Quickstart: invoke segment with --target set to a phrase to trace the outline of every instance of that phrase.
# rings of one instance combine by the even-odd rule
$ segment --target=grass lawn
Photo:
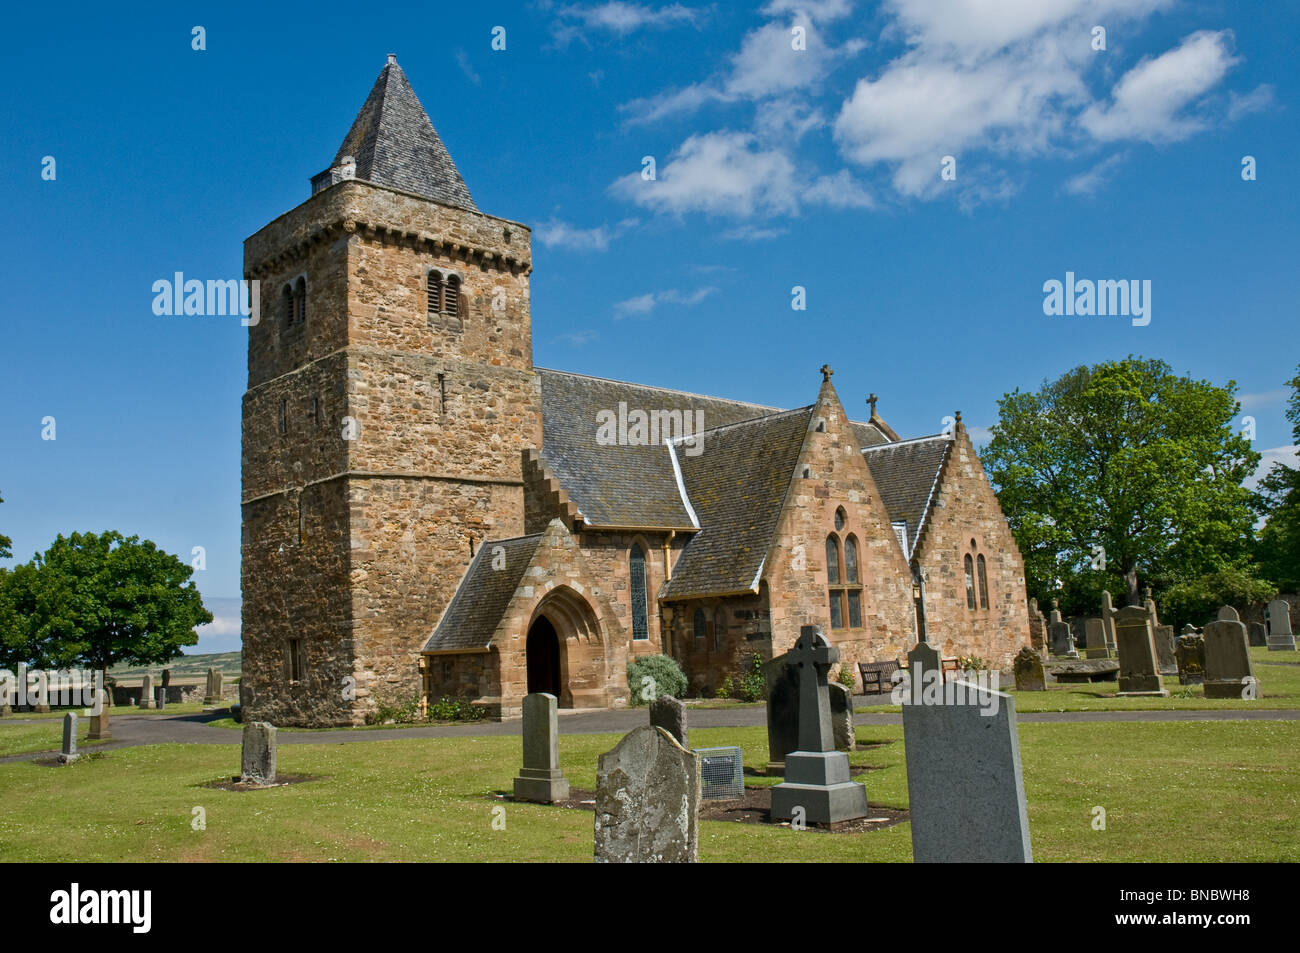
[[[284,745],[278,752],[282,774],[311,774],[318,780],[243,794],[206,787],[238,770],[238,748],[232,745],[163,745],[110,750],[64,769],[24,763],[0,764],[0,860],[108,860],[141,861],[292,860],[591,861],[593,816],[590,812],[502,802],[491,795],[508,790],[519,763],[519,740],[508,737],[385,740],[356,744]],[[1035,859],[1042,861],[1275,861],[1300,859],[1300,775],[1293,770],[1300,723],[1021,724],[1021,747]],[[844,835],[724,822],[702,822],[699,853],[704,861],[905,861],[910,859],[910,827],[904,824],[866,834]],[[852,763],[877,768],[865,775],[870,804],[903,807],[908,797],[900,727],[858,728],[859,743],[877,745],[852,754]],[[561,766],[576,788],[594,789],[597,755],[614,747],[618,735],[567,735],[560,741]],[[767,763],[764,727],[691,730],[696,746],[739,744],[751,769]],[[1093,806],[1107,809],[1107,831],[1091,829]],[[493,830],[493,806],[505,806],[506,830]],[[206,830],[190,827],[196,806],[206,812]],[[750,776],[751,785],[774,781]]]
[[[205,706],[200,702],[168,704],[164,710],[152,709],[141,709],[137,707],[121,705],[109,708],[110,716],[121,715],[161,715],[165,716],[201,714],[206,707],[221,707],[219,706]],[[80,718],[88,718],[84,714],[86,709],[83,705],[70,708],[61,708],[42,713],[26,712],[14,712],[14,719],[49,719],[61,721],[66,712],[75,711]],[[0,720],[0,728],[4,727],[7,717]]]
[[[58,721],[47,719],[29,724],[13,724],[9,718],[0,719],[0,757],[50,750],[60,750],[62,742],[62,717]],[[78,746],[83,747],[103,743],[88,740],[89,719],[79,721],[78,730]]]
[[[1176,676],[1164,678],[1164,687],[1171,693],[1169,698],[1116,698],[1117,682],[1051,685],[1046,692],[1016,692],[1013,680],[1004,680],[1000,688],[1015,697],[1017,712],[1067,711],[1182,710],[1300,709],[1300,652],[1270,652],[1265,648],[1253,646],[1250,650],[1256,677],[1260,680],[1261,698],[1255,701],[1206,699],[1201,686],[1181,686]],[[857,706],[854,712],[900,712],[901,706],[886,704]]]

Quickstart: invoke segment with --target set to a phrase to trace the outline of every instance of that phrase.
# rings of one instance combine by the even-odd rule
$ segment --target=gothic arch
[[[599,612],[585,595],[566,585],[553,587],[541,596],[530,614],[527,632],[532,634],[539,619],[544,619],[554,630],[557,639],[560,693],[557,697],[561,708],[590,707],[608,707],[610,703],[609,679],[611,659],[607,634]],[[530,664],[525,654],[525,666]]]

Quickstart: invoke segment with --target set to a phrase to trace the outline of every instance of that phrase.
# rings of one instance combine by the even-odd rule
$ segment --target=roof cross
[[[879,398],[872,392],[867,399],[871,409],[871,415],[876,416],[876,405]]]
[[[823,375],[824,382],[829,382],[834,372],[828,364],[825,364],[819,369]]]

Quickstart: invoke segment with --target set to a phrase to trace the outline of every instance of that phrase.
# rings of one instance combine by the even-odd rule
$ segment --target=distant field
[[[222,673],[227,682],[239,676],[241,671],[241,652],[197,655],[186,655],[165,664],[145,666],[134,666],[122,665],[111,668],[108,673],[121,684],[138,683],[145,674],[152,674],[157,680],[164,668],[171,670],[173,681],[186,682],[205,679],[210,667]]]

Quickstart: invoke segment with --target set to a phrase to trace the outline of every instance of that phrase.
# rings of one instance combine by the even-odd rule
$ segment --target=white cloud
[[[816,22],[829,22],[841,18],[849,13],[852,8],[851,0],[773,0],[761,11],[764,16],[773,18],[790,15],[800,19],[810,19]]]
[[[652,292],[614,304],[617,319],[630,315],[641,315],[648,314],[661,304],[670,303],[690,307],[697,305],[719,291],[718,287],[706,286],[690,292],[682,292],[676,289],[670,289],[660,292]]]
[[[1228,121],[1235,121],[1240,118],[1251,113],[1264,110],[1273,104],[1275,97],[1275,88],[1268,84],[1262,84],[1249,93],[1239,94],[1229,91]]]
[[[612,226],[603,225],[586,229],[554,219],[536,226],[533,232],[535,238],[548,248],[555,247],[581,251],[606,251],[612,241],[639,224],[639,220],[629,217]]]
[[[574,347],[580,347],[591,341],[596,340],[599,336],[596,331],[587,329],[577,331],[564,333],[557,336],[557,339],[568,343]]]
[[[803,191],[803,197],[810,202],[837,209],[858,208],[873,208],[876,204],[875,200],[860,184],[855,181],[847,170],[840,170],[833,174],[817,178]]]
[[[1237,397],[1243,410],[1272,406],[1280,404],[1287,400],[1291,391],[1285,387],[1272,390],[1263,392],[1239,393]]]
[[[1099,162],[1089,169],[1070,178],[1065,184],[1065,191],[1070,194],[1083,195],[1088,195],[1092,194],[1109,181],[1118,166],[1122,164],[1126,157],[1124,154],[1115,154]]]
[[[1243,482],[1243,486],[1252,490],[1256,489],[1260,480],[1272,469],[1275,463],[1281,463],[1292,469],[1300,468],[1300,446],[1282,446],[1261,451],[1262,457],[1259,465],[1254,474]]]
[[[556,9],[557,20],[552,26],[552,33],[558,43],[564,45],[576,39],[589,40],[589,33],[604,32],[623,37],[644,29],[664,29],[682,25],[694,25],[702,20],[704,11],[686,7],[679,3],[658,7],[614,0],[591,6],[571,5]]]
[[[466,51],[462,49],[457,49],[455,58],[457,65],[469,80],[475,85],[481,85],[481,78],[478,73],[474,70],[469,57]]]
[[[728,229],[721,233],[720,237],[725,240],[732,241],[757,241],[768,240],[779,237],[787,233],[788,229],[773,227],[765,227],[746,224]]]
[[[646,314],[653,310],[656,303],[656,297],[654,293],[647,293],[643,295],[615,303],[614,308],[616,313],[619,317],[634,314]]]
[[[1205,117],[1187,114],[1184,110],[1219,83],[1237,60],[1230,53],[1231,31],[1199,31],[1185,38],[1180,46],[1157,57],[1145,59],[1126,73],[1113,88],[1111,105],[1093,104],[1081,115],[1080,124],[1100,141],[1131,139],[1159,143],[1184,139],[1206,126]]]

